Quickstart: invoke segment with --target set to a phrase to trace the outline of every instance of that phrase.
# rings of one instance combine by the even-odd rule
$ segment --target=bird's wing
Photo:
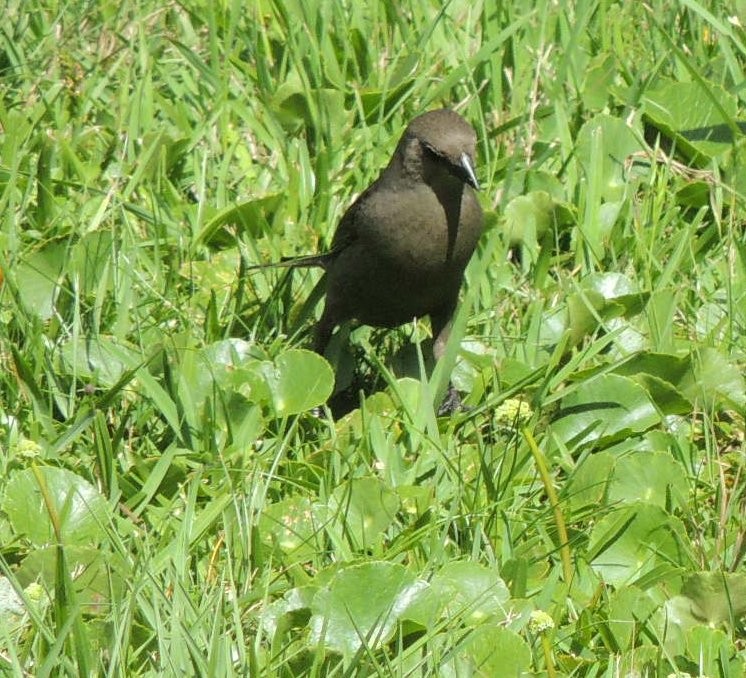
[[[339,223],[333,238],[330,250],[330,255],[335,256],[355,242],[359,236],[359,226],[356,214],[360,211],[357,207],[358,203],[356,201],[345,213]]]
[[[375,202],[376,190],[381,178],[365,189],[347,210],[340,220],[333,238],[329,254],[335,256],[354,243],[363,235],[367,221],[366,216],[369,212],[370,203]]]

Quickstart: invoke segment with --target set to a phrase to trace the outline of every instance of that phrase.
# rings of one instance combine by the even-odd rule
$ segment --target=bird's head
[[[475,189],[479,188],[475,172],[476,133],[469,123],[458,114],[450,109],[440,109],[427,112],[413,119],[406,129],[399,145],[399,152],[403,154],[402,160],[407,171],[418,174],[428,182],[446,174],[453,176]]]

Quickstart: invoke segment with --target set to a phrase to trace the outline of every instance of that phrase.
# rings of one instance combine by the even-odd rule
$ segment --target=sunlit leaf
[[[58,543],[54,525],[58,527],[62,542],[69,545],[86,545],[95,544],[105,537],[105,528],[111,519],[111,511],[105,499],[88,481],[66,469],[48,466],[14,472],[9,477],[2,500],[2,508],[16,533],[24,536],[37,546]]]
[[[473,630],[464,643],[458,657],[463,664],[454,671],[453,675],[470,675],[480,678],[492,678],[496,676],[520,676],[530,671],[531,667],[531,655],[529,647],[525,640],[513,631],[497,624],[484,624]]]
[[[263,513],[259,526],[262,541],[282,552],[284,562],[301,562],[313,559],[314,555],[323,549],[323,528],[327,512],[324,507],[313,503],[306,497],[291,497],[269,505]]]
[[[559,437],[566,445],[574,447],[607,439],[615,439],[634,433],[640,433],[659,423],[660,417],[646,390],[632,380],[615,375],[602,375],[582,382],[569,394],[561,400],[560,407],[551,424],[552,433]]]
[[[592,555],[591,565],[605,582],[616,585],[633,583],[645,574],[650,572],[661,562],[684,567],[691,565],[687,553],[685,532],[682,523],[659,507],[643,504],[635,504],[611,513],[600,519],[593,528],[590,537],[589,551]]]
[[[448,614],[462,616],[471,623],[478,623],[490,617],[503,617],[506,612],[505,605],[509,598],[509,592],[506,585],[494,569],[466,561],[458,561],[445,564],[434,576],[431,583],[434,593],[445,607]]]
[[[385,532],[393,522],[399,506],[399,496],[382,481],[376,478],[363,477],[353,479],[342,484],[335,488],[330,501],[330,509],[333,514],[344,518],[345,529],[356,548],[363,549],[379,543]]]
[[[609,486],[608,501],[613,502],[627,503],[639,501],[665,508],[670,505],[677,506],[685,506],[688,495],[688,485],[685,471],[681,464],[666,453],[637,452],[623,456],[615,462]]]
[[[596,169],[592,163],[593,144],[600,148],[601,162],[600,166],[601,174],[600,180],[601,194],[605,201],[612,202],[620,200],[624,195],[627,183],[625,164],[629,156],[643,149],[640,139],[640,132],[631,127],[625,120],[605,114],[599,114],[582,126],[579,132],[576,146],[579,161],[587,173]]]
[[[311,643],[315,645],[323,643],[325,647],[349,655],[357,651],[362,644],[374,648],[389,640],[399,620],[428,586],[424,581],[419,581],[401,565],[388,562],[369,562],[345,568],[338,573],[329,584],[317,593],[312,604],[312,616],[310,621]]]
[[[709,94],[703,91],[703,83],[693,82],[664,81],[658,88],[647,90],[643,99],[645,116],[654,125],[666,134],[676,139],[678,148],[685,150],[694,157],[701,156],[709,158],[722,154],[730,148],[733,136],[729,121],[736,117],[737,109],[737,100],[734,94],[725,91],[721,86],[710,83],[704,85],[708,88]]]

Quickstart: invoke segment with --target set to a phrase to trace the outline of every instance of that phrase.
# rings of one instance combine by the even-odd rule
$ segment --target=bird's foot
[[[460,396],[453,384],[449,383],[445,397],[440,406],[437,413],[438,416],[444,416],[452,414],[455,412],[465,409]]]

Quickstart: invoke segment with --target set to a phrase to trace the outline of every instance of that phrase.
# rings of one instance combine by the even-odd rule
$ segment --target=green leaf
[[[238,392],[247,378],[242,370],[247,366],[257,365],[261,362],[256,359],[252,344],[242,339],[230,338],[207,345],[200,351],[185,350],[180,355],[181,361],[179,368],[181,379],[186,384],[195,407],[200,407],[206,397],[212,394],[214,386]]]
[[[310,640],[313,645],[321,645],[348,656],[354,653],[364,644],[368,647],[376,648],[390,639],[400,619],[428,586],[425,582],[417,580],[402,565],[386,562],[368,562],[345,568],[336,574],[328,585],[321,589],[313,599],[310,626]]]
[[[67,246],[62,243],[53,243],[40,250],[31,253],[22,259],[14,272],[13,278],[16,283],[21,303],[28,312],[35,315],[44,320],[48,320],[54,312],[60,280],[67,254]]]
[[[726,675],[733,678],[741,678],[744,673],[744,666],[742,658],[730,638],[723,630],[699,625],[688,631],[685,636],[687,655],[691,662],[699,667],[701,675]]]
[[[279,194],[272,194],[241,203],[228,206],[215,214],[207,221],[195,239],[195,245],[203,244],[216,248],[235,246],[236,236],[225,228],[234,227],[237,233],[247,233],[251,238],[255,239],[271,230],[271,217],[281,204],[283,196]]]
[[[417,55],[412,55],[403,60],[398,70],[402,75],[392,79],[392,86],[385,90],[377,89],[362,89],[359,94],[365,121],[369,124],[373,124],[391,113],[404,96],[411,91],[415,81],[411,77],[403,77],[414,68],[418,60]]]
[[[399,496],[381,480],[371,477],[353,478],[341,484],[333,491],[329,504],[331,512],[344,519],[344,529],[356,549],[367,549],[380,543],[386,530],[390,527],[400,506]]]
[[[733,120],[737,112],[737,97],[719,86],[708,82],[709,92],[721,108],[704,92],[700,83],[667,81],[655,89],[648,90],[643,98],[644,112],[646,120],[670,137],[674,138],[679,149],[684,151],[695,160],[704,160],[715,157],[730,149],[733,139],[729,119]]]
[[[681,522],[658,507],[640,503],[619,510],[600,519],[592,529],[588,550],[592,568],[609,584],[620,585],[633,583],[654,569],[661,562],[683,567],[691,566],[685,546],[687,542],[685,531]]]
[[[86,614],[107,615],[111,603],[121,600],[122,593],[127,590],[126,582],[132,573],[125,559],[120,556],[100,547],[74,545],[65,547],[65,563],[72,576],[72,582],[78,603],[85,606]],[[32,582],[43,582],[47,590],[53,590],[55,585],[57,562],[59,555],[57,546],[46,546],[35,549],[26,556],[17,572],[18,579],[26,585]]]
[[[88,545],[98,543],[106,537],[105,527],[112,519],[111,511],[104,497],[87,481],[70,471],[53,467],[41,467],[14,472],[10,476],[2,500],[2,510],[7,516],[15,533],[22,535],[38,546],[57,543],[53,522],[57,524],[62,542],[66,545]]]
[[[690,400],[701,403],[707,410],[723,402],[740,407],[746,406],[746,383],[739,367],[735,364],[719,350],[712,348],[703,348],[695,354],[693,359],[694,369],[687,373],[682,380],[681,389]]]
[[[608,620],[609,629],[613,636],[619,649],[624,650],[631,648],[635,643],[636,638],[644,631],[644,626],[658,606],[648,593],[634,586],[624,586],[612,592],[609,599]]]
[[[512,630],[496,624],[483,624],[472,631],[461,646],[458,657],[461,665],[453,667],[455,676],[469,675],[481,678],[493,678],[497,676],[514,676],[531,675],[531,654],[528,644],[516,633]],[[452,667],[446,665],[447,669]]]
[[[331,395],[334,385],[334,373],[330,365],[323,357],[312,351],[301,349],[291,349],[280,355],[272,362],[262,361],[257,368],[263,379],[273,407],[276,414],[281,417],[301,413],[323,404]]]
[[[600,170],[600,176],[592,178],[599,183],[601,196],[605,202],[616,202],[622,199],[626,193],[627,180],[625,164],[630,155],[643,150],[640,140],[641,133],[629,125],[625,120],[605,114],[599,114],[583,125],[578,134],[576,148],[578,159],[587,176]],[[600,155],[600,164],[593,161],[595,148]]]
[[[605,451],[585,456],[570,478],[565,492],[570,506],[575,510],[599,505],[605,501],[607,489],[611,474],[616,458],[611,452]]]
[[[278,550],[283,554],[282,561],[286,563],[310,561],[324,548],[323,541],[324,536],[323,527],[327,512],[325,507],[313,503],[306,497],[291,497],[269,505],[263,513],[259,523],[259,532],[264,543]]]
[[[183,386],[181,393],[183,398],[190,403],[193,410],[199,410],[206,397],[213,395],[215,386],[236,394],[240,394],[251,402],[271,407],[277,416],[283,417],[306,411],[324,403],[332,393],[334,382],[334,374],[327,361],[314,352],[302,349],[289,349],[272,360],[261,360],[253,357],[259,353],[254,345],[240,339],[226,339],[211,344],[201,351],[185,351],[181,354],[180,375]],[[228,405],[238,407],[237,412],[245,411],[246,407],[236,403]]]
[[[143,356],[132,347],[114,337],[100,334],[90,337],[79,337],[65,342],[61,348],[61,354],[65,362],[66,370],[78,379],[85,379],[105,388],[112,388],[126,371],[135,368],[143,362]]]
[[[746,574],[740,573],[714,572],[699,572],[690,574],[684,579],[680,595],[687,598],[691,601],[691,612],[694,618],[707,625],[714,626],[724,623],[730,624],[746,615]]]
[[[70,254],[70,259],[67,263],[67,270],[75,275],[80,288],[85,294],[92,295],[99,293],[104,296],[106,283],[111,274],[111,269],[114,264],[114,235],[109,230],[99,230],[85,234],[74,246]]]
[[[520,244],[525,245],[534,258],[538,255],[539,242],[542,238],[555,224],[555,203],[549,194],[543,191],[532,191],[525,195],[521,195],[512,199],[505,208],[504,217],[504,231],[506,239],[513,245]]]
[[[463,618],[467,623],[476,625],[491,617],[504,618],[506,613],[505,605],[510,597],[509,590],[494,568],[489,568],[479,564],[465,561],[456,561],[445,564],[436,574],[431,581],[433,593],[449,615]]]
[[[560,315],[553,320],[561,326],[554,330],[554,334],[565,327],[571,329],[571,342],[576,344],[602,326],[617,328],[610,323],[616,318],[627,318],[639,314],[650,294],[638,290],[637,286],[626,276],[615,272],[590,274],[583,279],[578,289],[567,297],[567,323],[562,327],[563,319]]]
[[[277,631],[282,631],[282,627],[294,621],[297,625],[306,624],[310,616],[310,610],[314,596],[319,588],[315,586],[305,586],[291,589],[284,594],[282,598],[276,600],[265,607],[260,616],[263,630],[276,640]]]
[[[602,109],[607,105],[611,88],[616,76],[616,65],[615,60],[610,53],[601,52],[593,57],[587,66],[581,94],[584,105],[590,109]]]
[[[648,352],[641,352],[631,357],[615,369],[614,373],[632,378],[646,389],[662,413],[666,415],[677,414],[686,414],[692,411],[692,403],[682,392],[680,386],[685,376],[691,372],[691,362],[688,358],[667,354]]]
[[[608,499],[610,503],[631,503],[639,501],[665,508],[672,504],[678,507],[685,507],[688,494],[688,488],[685,469],[679,462],[673,459],[669,453],[636,451],[621,458],[615,463],[609,487]]]
[[[551,432],[570,448],[574,448],[591,443],[609,442],[620,439],[634,433],[642,433],[660,422],[660,417],[646,390],[630,379],[610,374],[589,379],[576,386],[573,391],[561,400],[560,407],[551,424]]]

